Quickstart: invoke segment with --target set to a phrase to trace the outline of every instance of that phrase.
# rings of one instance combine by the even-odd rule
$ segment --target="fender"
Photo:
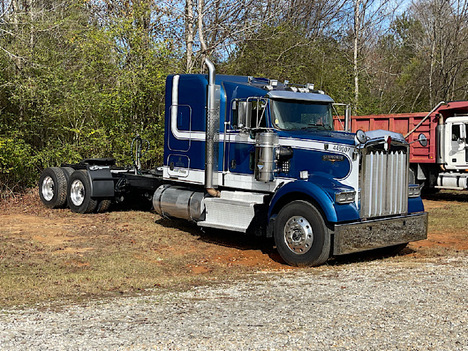
[[[343,185],[331,179],[320,176],[312,176],[308,179],[313,181],[300,180],[288,183],[277,190],[270,202],[268,214],[269,219],[274,215],[273,210],[275,206],[283,197],[296,193],[299,195],[298,198],[303,194],[312,199],[316,202],[324,214],[328,222],[335,223],[346,221],[359,220],[359,212],[355,204],[356,203],[346,204],[336,204],[334,198],[335,193],[346,190],[351,190],[351,188]]]
[[[421,197],[417,197],[415,198],[408,198],[408,213],[411,214],[411,213],[424,212],[424,207],[423,202]]]
[[[109,166],[87,165],[88,174],[90,179],[91,189],[91,198],[111,198],[115,196],[114,187],[114,181]]]

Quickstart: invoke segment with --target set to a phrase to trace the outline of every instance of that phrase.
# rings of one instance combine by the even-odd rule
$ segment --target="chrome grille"
[[[408,161],[406,152],[400,150],[388,152],[380,151],[369,151],[363,155],[363,161],[361,173],[361,202],[360,204],[361,218],[369,218],[392,215],[407,213],[408,203]]]

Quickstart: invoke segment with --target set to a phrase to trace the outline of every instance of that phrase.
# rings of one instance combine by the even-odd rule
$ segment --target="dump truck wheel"
[[[81,213],[88,213],[93,212],[96,208],[98,203],[96,199],[91,198],[91,185],[88,174],[87,170],[77,170],[71,174],[68,183],[67,199],[68,205],[72,212]]]
[[[42,202],[46,207],[51,208],[63,208],[66,203],[66,196],[67,192],[65,176],[60,168],[56,167],[52,167],[50,168],[46,168],[41,174],[39,182],[39,192],[40,198]]]
[[[330,252],[330,236],[321,214],[313,205],[305,201],[299,200],[290,203],[281,209],[275,221],[274,237],[277,249],[281,257],[289,264],[295,266],[316,266],[324,263],[329,258]]]

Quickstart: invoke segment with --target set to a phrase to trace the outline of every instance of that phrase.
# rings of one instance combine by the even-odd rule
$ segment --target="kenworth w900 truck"
[[[163,167],[153,170],[143,170],[136,166],[130,169],[116,167],[114,159],[87,159],[78,164],[45,169],[41,176],[39,190],[42,201],[48,207],[69,206],[72,211],[83,213],[105,209],[113,201],[121,201],[136,194],[151,200],[154,209],[160,216],[188,219],[201,227],[225,229],[243,233],[255,233],[274,238],[278,252],[287,263],[298,266],[322,265],[329,257],[384,247],[401,248],[409,242],[425,239],[427,234],[427,218],[417,185],[408,184],[408,144],[400,134],[383,131],[349,133],[334,131],[332,111],[334,101],[321,91],[314,90],[311,84],[300,86],[271,80],[240,76],[215,75],[215,66],[206,59],[209,75],[189,74],[167,76]]]

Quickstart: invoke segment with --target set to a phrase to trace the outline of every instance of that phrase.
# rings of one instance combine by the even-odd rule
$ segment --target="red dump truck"
[[[344,130],[346,125],[351,131],[355,132],[360,129],[366,131],[380,129],[401,133],[410,144],[410,167],[412,180],[422,185],[425,191],[443,189],[468,190],[468,146],[467,142],[468,122],[468,101],[456,101],[448,103],[440,102],[430,113],[424,112],[357,116],[352,116],[348,122],[344,117],[334,117],[334,130]]]

